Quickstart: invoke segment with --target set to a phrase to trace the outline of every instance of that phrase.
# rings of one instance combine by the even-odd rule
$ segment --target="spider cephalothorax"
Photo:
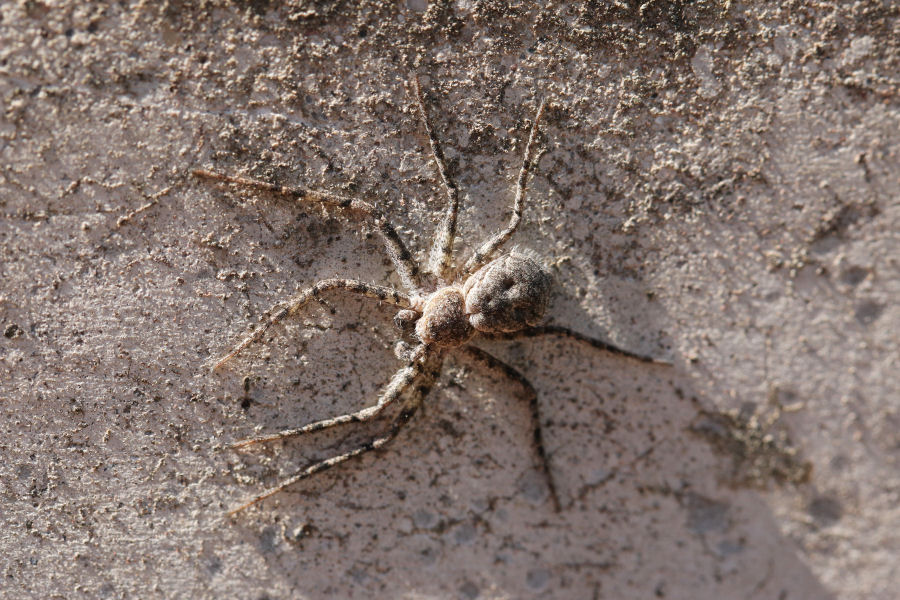
[[[555,508],[559,510],[559,499],[545,451],[537,395],[530,383],[518,371],[469,342],[478,338],[505,339],[551,334],[567,336],[607,351],[649,362],[664,362],[629,352],[563,327],[540,325],[550,297],[551,277],[537,260],[517,251],[499,255],[500,247],[513,235],[521,219],[528,176],[540,157],[533,148],[544,106],[541,102],[532,125],[517,183],[512,215],[506,228],[483,242],[457,272],[452,261],[458,209],[458,190],[447,170],[441,147],[427,117],[418,79],[413,82],[417,107],[426,130],[437,170],[449,198],[427,267],[435,282],[447,282],[455,272],[455,283],[426,286],[419,280],[419,269],[394,228],[375,206],[365,201],[307,189],[280,186],[266,182],[199,169],[193,172],[196,176],[257,188],[296,199],[313,201],[362,214],[382,234],[387,252],[399,275],[405,291],[348,279],[324,279],[273,308],[260,327],[214,364],[216,370],[255,341],[260,340],[271,326],[294,314],[323,293],[333,290],[344,290],[400,307],[394,321],[403,333],[413,336],[417,344],[405,357],[406,365],[396,372],[374,406],[288,430],[236,442],[233,447],[243,447],[318,431],[338,425],[371,420],[402,398],[406,399],[386,433],[345,453],[314,463],[230,512],[235,513],[270,496],[296,482],[359,455],[380,448],[392,440],[415,413],[439,374],[446,351],[456,350],[473,361],[499,371],[518,382],[531,410],[534,447]],[[404,395],[409,388],[419,393]]]
[[[473,336],[475,331],[467,316],[465,298],[461,289],[457,287],[447,286],[439,289],[427,297],[421,304],[421,314],[416,324],[415,332],[420,342],[427,345],[433,345],[445,347],[456,347],[468,342]]]
[[[419,309],[416,333],[421,343],[451,347],[459,346],[470,340],[476,332],[487,333],[513,333],[538,324],[544,315],[549,298],[551,278],[540,264],[528,257],[515,253],[499,257],[476,271],[460,286],[446,286],[435,291],[415,307]]]

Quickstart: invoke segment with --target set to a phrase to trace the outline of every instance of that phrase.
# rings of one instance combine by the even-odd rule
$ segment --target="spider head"
[[[485,265],[469,277],[462,288],[465,298],[465,310],[471,324],[476,330],[488,333],[507,333],[521,330],[538,324],[542,319],[548,303],[552,280],[544,267],[534,260],[520,253],[512,253],[498,258]]]

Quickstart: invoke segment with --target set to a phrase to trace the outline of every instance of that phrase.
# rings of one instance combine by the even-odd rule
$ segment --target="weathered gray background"
[[[489,0],[325,2],[54,2],[0,1],[0,446],[0,595],[10,598],[394,598],[894,598],[900,574],[900,409],[898,405],[900,96],[900,7],[896,1],[624,1],[508,3]],[[536,251],[551,267],[559,287],[548,319],[675,362],[672,368],[638,364],[560,339],[488,345],[529,376],[541,395],[547,443],[566,509],[552,512],[528,447],[528,414],[510,383],[452,359],[423,411],[389,449],[306,482],[230,520],[224,512],[311,459],[335,452],[363,433],[341,432],[237,454],[227,442],[364,406],[398,366],[389,309],[336,297],[336,315],[316,307],[214,376],[207,369],[267,308],[303,284],[335,274],[397,284],[376,238],[339,215],[193,179],[188,170],[203,167],[360,195],[380,204],[423,258],[444,199],[405,80],[420,73],[432,114],[464,196],[458,249],[464,254],[507,220],[515,175],[539,96],[552,100],[542,128],[545,148],[516,244]]]

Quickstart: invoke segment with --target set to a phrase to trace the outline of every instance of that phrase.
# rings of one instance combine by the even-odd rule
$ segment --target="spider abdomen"
[[[476,330],[487,333],[507,333],[521,330],[527,327],[537,325],[543,317],[550,297],[551,278],[542,265],[528,257],[517,253],[512,253],[493,260],[471,275],[464,285],[465,311],[471,324]]]

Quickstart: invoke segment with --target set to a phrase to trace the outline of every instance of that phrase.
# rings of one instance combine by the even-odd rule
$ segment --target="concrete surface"
[[[900,573],[900,409],[898,405],[900,109],[900,5],[896,2],[620,2],[360,2],[93,2],[0,1],[0,450],[0,594],[5,598],[781,598],[895,599]],[[335,297],[335,315],[316,307],[213,376],[207,369],[268,307],[308,282],[337,275],[398,284],[377,238],[339,214],[194,179],[189,169],[203,167],[358,195],[379,203],[421,259],[428,249],[443,198],[405,79],[418,72],[462,194],[460,257],[506,221],[527,128],[541,96],[551,101],[542,130],[545,149],[514,244],[534,251],[551,266],[558,287],[548,319],[674,362],[671,368],[634,363],[565,340],[539,339],[483,345],[526,374],[540,393],[547,443],[565,509],[552,512],[528,443],[528,413],[513,385],[458,358],[449,360],[423,411],[386,451],[329,471],[229,520],[225,511],[311,460],[336,452],[374,429],[355,429],[238,453],[229,442],[365,406],[398,366],[390,309]]]

